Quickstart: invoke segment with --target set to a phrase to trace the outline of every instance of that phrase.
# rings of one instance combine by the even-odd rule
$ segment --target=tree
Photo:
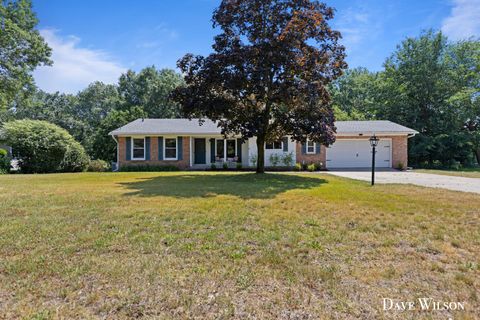
[[[264,144],[290,134],[293,140],[305,142],[307,138],[327,145],[334,142],[334,117],[330,104],[330,97],[326,87],[331,81],[339,77],[346,66],[344,48],[338,44],[340,32],[332,30],[328,22],[334,17],[333,9],[318,1],[302,0],[223,0],[213,15],[213,26],[221,28],[222,32],[214,38],[214,52],[206,57],[187,54],[178,62],[178,66],[185,75],[186,86],[174,90],[173,98],[181,104],[187,116],[206,117],[219,122],[223,135],[240,134],[244,140],[255,136],[258,154],[257,173],[264,173]]]
[[[116,150],[117,146],[115,142],[108,133],[134,120],[141,118],[146,117],[146,114],[141,107],[133,107],[127,110],[114,110],[109,113],[96,129],[92,137],[92,145],[94,146],[91,150],[90,156],[95,159],[100,159],[108,161],[114,161],[116,158]]]
[[[35,28],[38,21],[32,9],[32,5],[30,0],[1,0],[0,5],[0,110],[5,109],[11,105],[15,98],[23,94],[27,94],[32,88],[33,84],[33,79],[31,74],[36,67],[40,65],[49,65],[52,63],[49,58],[51,54],[51,50]]]
[[[130,70],[120,76],[119,83],[119,91],[121,96],[124,100],[124,110],[134,106],[141,106],[150,118],[175,118],[180,116],[180,109],[178,105],[169,98],[170,93],[177,87],[183,84],[183,79],[181,75],[172,70],[168,69],[158,70],[153,66],[142,69],[138,74]]]
[[[78,99],[71,109],[71,116],[82,124],[81,128],[81,132],[74,134],[75,138],[80,141],[90,155],[96,153],[96,149],[100,147],[95,145],[93,137],[103,120],[112,112],[122,107],[124,101],[120,96],[117,85],[106,84],[97,81],[91,84],[85,89],[78,93],[76,97]]]
[[[334,110],[336,120],[360,120],[375,119],[377,108],[377,74],[371,72],[364,68],[348,69],[340,78],[331,83],[329,88],[332,98],[332,103]]]
[[[478,103],[478,92],[480,92],[480,47],[478,41],[472,40],[452,43],[439,32],[428,31],[415,38],[408,38],[399,45],[395,53],[385,62],[385,71],[379,74],[379,93],[377,115],[380,118],[391,120],[418,130],[421,134],[409,141],[410,159],[414,164],[426,164],[431,166],[438,162],[449,166],[453,160],[467,165],[471,162],[473,154],[474,134],[468,139],[465,130],[468,121],[474,120],[479,114]]]
[[[33,120],[16,120],[4,124],[1,131],[1,139],[13,148],[15,155],[20,158],[19,165],[22,172],[31,173],[66,172],[81,171],[85,169],[88,164],[88,158],[82,146],[65,130],[55,125],[45,121]]]

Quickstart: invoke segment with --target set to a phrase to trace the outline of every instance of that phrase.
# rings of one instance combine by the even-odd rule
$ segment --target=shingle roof
[[[199,126],[199,119],[138,119],[109,133],[111,135],[148,135],[171,134],[179,134],[183,135],[192,134],[198,134],[213,135],[220,134],[221,130],[217,127],[216,123],[210,120],[204,120],[203,124]],[[390,121],[381,121],[337,121],[335,124],[337,128],[337,134],[368,134],[377,133],[392,134],[396,133],[401,134],[413,134],[418,132]]]
[[[391,133],[406,134],[414,134],[418,133],[417,131],[393,122],[384,120],[377,120],[373,121],[337,121],[335,124],[337,128],[337,134],[352,134],[350,133],[359,134],[361,133],[366,134],[374,134],[386,133],[393,134]]]

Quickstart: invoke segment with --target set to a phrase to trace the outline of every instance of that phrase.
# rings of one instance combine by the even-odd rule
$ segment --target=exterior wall
[[[150,143],[150,160],[126,160],[126,137],[118,137],[118,146],[119,166],[126,165],[172,165],[184,169],[189,168],[192,160],[191,147],[191,140],[189,136],[183,136],[182,144],[183,155],[182,160],[158,160],[158,140],[156,136],[151,136]],[[326,166],[326,156],[327,148],[322,145],[319,154],[302,154],[302,148],[301,143],[289,141],[288,151],[284,152],[279,150],[265,150],[265,165],[270,167],[269,160],[270,153],[277,153],[281,155],[292,152],[294,153],[294,163],[310,164],[311,163],[321,163],[324,169]],[[391,164],[393,168],[397,168],[401,162],[405,168],[408,164],[408,139],[405,134],[404,136],[379,136],[380,139],[385,138],[392,139],[392,155]],[[245,166],[251,166],[250,159],[257,154],[256,145],[256,138],[250,138],[246,143],[242,145],[242,164]],[[206,152],[207,165],[210,165],[210,144],[207,137]],[[339,136],[336,140],[349,139],[367,139],[366,137],[354,136]]]
[[[273,150],[269,150],[265,149],[265,166],[267,167],[271,166],[270,161],[270,156],[273,154],[277,154],[281,157],[289,153],[293,153],[293,163],[297,162],[296,157],[296,147],[295,149],[296,142],[291,141],[288,137],[288,151],[283,151],[283,144],[281,149]],[[254,137],[248,139],[247,144],[248,142],[248,166],[253,166],[251,162],[252,157],[257,156],[257,151],[256,138]],[[278,166],[282,166],[281,162]]]
[[[126,137],[118,137],[119,165],[120,168],[125,165],[148,165],[171,166],[176,166],[182,169],[190,167],[190,136],[183,136],[182,143],[182,160],[158,160],[158,141],[157,136],[150,136],[150,160],[126,160]]]
[[[392,137],[392,167],[394,168],[398,168],[401,163],[404,167],[402,168],[407,168],[408,164],[408,137],[406,136],[396,136]]]
[[[321,164],[322,168],[326,168],[326,149],[324,145],[320,145],[320,153],[316,154],[303,154],[302,151],[302,145],[300,142],[296,142],[296,162],[303,164],[313,164],[311,163]]]
[[[408,138],[405,134],[401,136],[378,136],[379,139],[391,139],[392,143],[391,146],[392,150],[392,154],[391,163],[392,168],[398,168],[400,163],[406,168],[408,165]],[[337,136],[337,140],[347,139],[351,140],[352,139],[361,139],[365,140],[369,137],[359,136]],[[323,145],[322,150],[326,149]]]

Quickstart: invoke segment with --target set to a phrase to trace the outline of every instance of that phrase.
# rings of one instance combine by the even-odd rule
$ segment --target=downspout
[[[111,135],[111,136],[116,143],[117,147],[116,148],[116,170],[113,171],[119,171],[119,148],[118,141],[114,135]]]

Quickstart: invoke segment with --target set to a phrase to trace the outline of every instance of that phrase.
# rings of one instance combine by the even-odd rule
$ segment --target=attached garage
[[[329,168],[358,168],[371,167],[372,155],[372,149],[368,140],[369,139],[338,139],[335,143],[326,149],[326,166]],[[392,160],[392,139],[381,139],[378,144],[376,156],[376,167],[381,168],[388,168],[392,167],[391,158]]]
[[[412,137],[419,132],[414,130],[390,121],[339,121],[335,123],[337,129],[336,142],[329,147],[323,148],[325,165],[326,169],[345,168],[370,168],[372,160],[372,149],[370,145],[369,138],[375,134],[380,140],[376,150],[376,159],[375,163],[377,168],[391,168],[406,167],[408,164],[408,138]]]

